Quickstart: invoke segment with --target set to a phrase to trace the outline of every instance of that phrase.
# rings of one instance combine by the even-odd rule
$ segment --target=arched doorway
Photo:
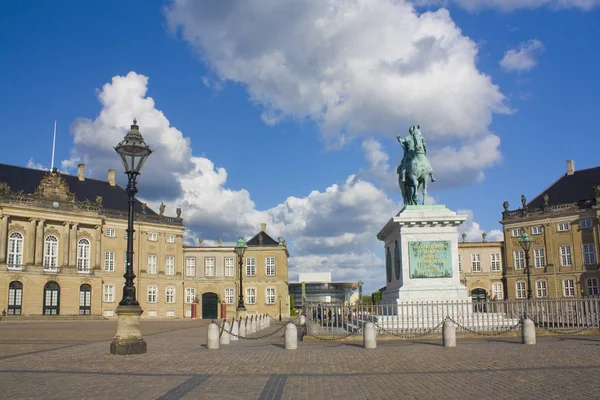
[[[59,311],[60,289],[58,283],[54,282],[48,282],[44,287],[44,302],[43,315],[59,315]]]
[[[91,315],[91,286],[88,284],[83,284],[80,286],[79,299],[80,304],[79,307],[79,315]]]
[[[22,315],[22,292],[23,286],[21,282],[17,281],[12,281],[9,285],[8,312],[7,310],[8,315]]]
[[[487,312],[487,290],[480,288],[476,288],[471,291],[471,296],[473,304],[474,310],[476,312]]]
[[[213,293],[204,293],[202,296],[202,319],[217,319],[218,313],[218,299],[217,294]]]

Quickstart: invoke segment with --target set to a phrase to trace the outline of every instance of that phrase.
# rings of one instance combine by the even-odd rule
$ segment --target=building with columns
[[[526,255],[519,242],[523,233],[527,233],[533,241],[529,254],[530,281],[533,298],[549,298],[599,295],[600,275],[597,250],[599,246],[600,188],[600,167],[575,171],[574,160],[568,160],[566,173],[546,189],[527,202],[525,196],[521,195],[521,208],[510,209],[509,203],[505,200],[501,223],[503,227],[506,256],[506,282],[508,299],[527,299],[528,284],[526,271]]]
[[[44,315],[111,317],[122,296],[123,278],[125,262],[128,197],[126,191],[115,184],[115,170],[108,171],[107,181],[85,178],[85,165],[79,165],[77,176],[62,174],[55,169],[51,172],[0,164],[0,312],[10,317]],[[176,210],[176,217],[166,216],[164,204],[157,213],[136,199],[135,207],[134,262],[135,282],[138,300],[145,311],[143,317],[183,317],[191,314],[192,304],[198,303],[204,294],[214,290],[224,297],[224,293],[207,284],[201,274],[197,276],[187,275],[191,267],[183,262],[190,250],[184,250],[183,241],[184,226],[180,208]],[[281,240],[270,253],[276,253],[277,279],[273,286],[277,288],[276,293],[287,296],[287,246]],[[195,290],[192,296],[186,287],[193,284]],[[273,308],[257,307],[255,311],[260,311]],[[262,251],[263,243],[255,249]],[[233,248],[227,250],[234,257]],[[199,309],[198,317],[204,317]],[[215,310],[210,310],[211,317]]]

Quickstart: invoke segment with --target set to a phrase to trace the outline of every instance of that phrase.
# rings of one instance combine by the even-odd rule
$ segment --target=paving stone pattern
[[[270,337],[258,340],[238,340],[217,350],[205,349],[207,321],[180,320],[176,321],[142,321],[142,330],[148,345],[148,354],[136,356],[114,356],[109,353],[109,344],[116,331],[116,321],[70,321],[0,322],[0,399],[7,399],[249,399],[463,399],[467,398],[536,399],[596,398],[600,392],[600,336],[539,337],[536,346],[521,345],[519,338],[475,339],[458,340],[456,348],[444,348],[439,341],[380,342],[375,350],[364,350],[360,343],[319,342],[300,342],[297,350],[285,350],[282,331]],[[269,329],[257,332],[253,336],[261,336],[279,327],[274,322]]]

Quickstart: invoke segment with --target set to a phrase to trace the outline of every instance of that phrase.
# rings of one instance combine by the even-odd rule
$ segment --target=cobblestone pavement
[[[297,350],[284,350],[282,330],[268,338],[257,340],[238,340],[215,351],[205,348],[207,321],[142,321],[142,330],[148,345],[148,354],[135,356],[114,356],[109,353],[109,344],[116,331],[116,321],[72,321],[0,322],[0,399],[234,399],[463,399],[469,397],[503,399],[534,399],[597,398],[600,392],[600,336],[539,337],[536,346],[523,346],[518,338],[478,339],[459,339],[456,348],[443,348],[438,341],[379,342],[377,349],[366,350],[358,343],[318,342],[300,342]],[[275,324],[253,336],[261,336],[280,327]]]

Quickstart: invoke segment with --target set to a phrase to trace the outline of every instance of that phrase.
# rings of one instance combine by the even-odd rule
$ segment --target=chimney
[[[108,172],[108,181],[111,187],[116,185],[115,180],[115,171],[114,169],[110,169]]]
[[[221,247],[222,247],[222,238],[218,238],[218,246]]]
[[[266,223],[261,223],[261,231],[266,233]]]
[[[85,179],[84,172],[85,164],[81,163],[79,164],[78,165],[78,174],[77,174],[79,182],[80,181],[84,181]]]
[[[574,160],[567,160],[567,175],[573,175],[575,171]]]

